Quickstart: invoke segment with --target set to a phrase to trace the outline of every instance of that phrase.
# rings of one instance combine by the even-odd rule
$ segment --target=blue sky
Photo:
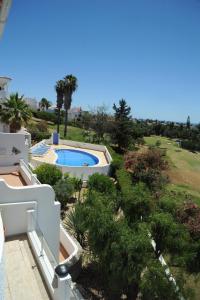
[[[0,74],[9,76],[13,78],[9,91],[17,91],[26,96],[40,98],[45,97],[54,103],[56,98],[54,87],[55,82],[67,74],[73,74],[78,78],[79,88],[73,98],[73,105],[85,108],[97,106],[105,103],[111,111],[112,104],[123,97],[131,107],[133,116],[139,118],[147,118],[183,121],[190,115],[192,122],[200,122],[200,0],[194,0],[35,0],[14,0],[2,39],[0,41]]]

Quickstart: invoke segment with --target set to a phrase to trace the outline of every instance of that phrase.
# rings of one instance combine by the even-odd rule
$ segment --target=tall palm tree
[[[57,133],[59,133],[60,119],[60,112],[63,104],[64,90],[64,81],[62,80],[60,80],[56,82],[55,88],[57,95],[57,111],[58,109],[57,116]]]
[[[65,114],[65,118],[64,125],[65,123],[64,130],[64,136],[65,138],[67,134],[67,130],[68,114],[68,110],[70,109],[72,101],[72,95],[77,89],[78,88],[77,79],[75,76],[71,75],[67,75],[64,79],[64,102]]]
[[[10,132],[14,133],[21,129],[22,125],[27,124],[32,115],[29,107],[25,102],[23,99],[23,96],[19,97],[18,93],[14,94],[11,94],[9,99],[2,103],[2,107],[0,111],[0,118],[2,122],[7,124],[10,125]]]

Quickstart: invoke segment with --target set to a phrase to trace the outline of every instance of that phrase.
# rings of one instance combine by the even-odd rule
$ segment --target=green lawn
[[[67,126],[67,136],[68,137],[64,138],[63,132],[64,134],[64,125],[60,125],[60,135],[61,139],[75,140],[76,141],[84,141],[84,137],[83,134],[84,130],[80,128],[77,127]],[[49,125],[48,127],[50,132],[52,132],[56,131],[57,127],[57,125]]]
[[[200,153],[194,153],[184,149],[182,149],[178,146],[176,142],[168,138],[155,136],[145,137],[145,141],[147,145],[154,145],[159,140],[161,144],[159,148],[166,149],[166,153],[169,163],[170,167],[168,173],[171,183],[169,186],[169,189],[179,191],[183,191],[188,193],[192,195],[200,205]]]

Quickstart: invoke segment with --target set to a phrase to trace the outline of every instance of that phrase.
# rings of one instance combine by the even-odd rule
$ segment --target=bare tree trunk
[[[57,121],[57,133],[59,133],[60,123],[60,108],[58,108],[58,112]]]
[[[65,109],[65,115],[64,128],[64,137],[68,136],[67,135],[67,129],[68,115],[68,111],[69,110]]]

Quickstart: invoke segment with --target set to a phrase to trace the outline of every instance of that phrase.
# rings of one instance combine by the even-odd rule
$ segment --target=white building
[[[81,117],[82,112],[83,112],[81,108],[82,107],[73,107],[69,109],[68,112],[68,120],[71,121],[77,120],[80,116]],[[54,113],[57,108],[56,105],[52,105],[52,106],[48,108],[47,112]],[[61,110],[61,111],[65,111],[63,107]]]
[[[0,76],[0,104],[6,100],[6,97],[8,97],[8,86],[11,80],[11,78],[4,76]],[[10,126],[4,123],[0,122],[0,132],[8,132],[10,131],[9,127]]]
[[[65,230],[60,223],[60,203],[55,200],[55,194],[52,187],[45,184],[41,184],[28,166],[28,156],[29,150],[28,143],[24,134],[14,133],[0,133],[0,243],[0,299],[30,300],[35,299],[39,300],[48,299],[64,300],[71,299],[83,299],[76,287],[71,278],[76,277],[79,270],[81,247]],[[44,279],[46,286],[43,283],[42,278]],[[58,272],[63,270],[62,274]]]
[[[77,120],[80,116],[81,117],[82,110],[81,107],[72,107],[72,108],[68,110],[68,120],[71,121]]]
[[[83,299],[76,287],[71,278],[75,278],[78,268],[81,249],[78,243],[65,231],[60,222],[60,203],[55,200],[55,193],[51,186],[41,184],[28,166],[29,144],[27,137],[24,133],[1,133],[8,130],[4,124],[0,124],[0,299],[31,300],[42,300],[49,299],[62,300]],[[0,37],[1,37],[11,3],[11,0],[0,0]],[[7,95],[7,87],[11,79],[7,77],[0,77],[0,102],[4,101]]]
[[[26,102],[26,104],[30,106],[31,109],[36,110],[40,107],[39,106],[37,100],[34,98],[33,98],[26,97],[22,99]]]
[[[54,105],[50,106],[47,110],[47,112],[54,113],[57,108],[56,105]],[[61,110],[65,111],[64,110],[63,107]]]

